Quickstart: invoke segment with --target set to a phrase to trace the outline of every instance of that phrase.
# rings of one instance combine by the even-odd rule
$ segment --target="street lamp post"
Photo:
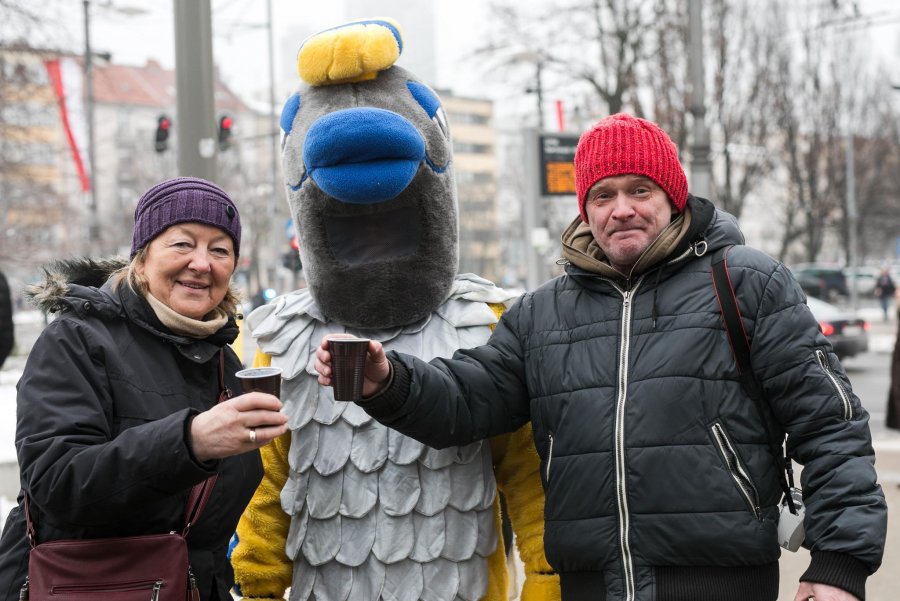
[[[95,147],[94,98],[93,75],[93,65],[90,30],[90,0],[83,0],[84,30],[84,69],[86,113],[88,145],[89,181],[90,188],[89,193],[89,220],[88,229],[89,251],[93,257],[100,253],[99,242],[99,226],[98,219]]]
[[[537,127],[538,132],[544,131],[543,82],[543,73],[544,57],[538,52],[531,50],[522,50],[509,55],[507,60],[511,63],[526,63],[534,65],[535,69],[535,82],[534,87],[526,87],[525,93],[533,93],[536,95]]]
[[[542,73],[543,67],[543,62],[539,56],[534,61],[536,73],[535,74],[535,88],[526,88],[526,92],[531,93],[535,93],[537,105],[537,119],[538,132],[544,131],[543,87],[542,82],[543,75]]]
[[[858,265],[858,244],[857,240],[858,216],[856,197],[854,139],[851,128],[848,121],[846,144],[846,207],[848,222],[848,263],[851,271],[850,284],[850,295],[851,305],[854,312],[858,310],[858,291],[856,274]]]
[[[214,96],[211,11],[210,0],[174,0],[176,83],[178,168],[180,175],[190,175],[216,181],[216,124],[214,108]]]
[[[710,149],[710,136],[705,121],[705,79],[703,56],[702,0],[689,0],[689,58],[688,65],[691,88],[689,109],[693,117],[693,142],[691,146],[691,158],[690,167],[692,192],[700,196],[710,198],[712,183],[711,162],[709,157]]]

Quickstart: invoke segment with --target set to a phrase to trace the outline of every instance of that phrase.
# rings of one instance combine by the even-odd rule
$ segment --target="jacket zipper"
[[[848,395],[831,369],[826,356],[822,350],[817,349],[814,353],[819,366],[831,382],[839,397],[843,407],[844,419],[848,421],[852,419],[853,415],[852,406]]]
[[[756,519],[760,520],[761,513],[757,492],[749,475],[740,461],[736,450],[727,436],[723,427],[719,422],[712,426],[712,432],[717,445],[726,463],[729,472]]]
[[[161,589],[164,584],[162,580],[156,579],[151,579],[147,580],[113,583],[79,584],[53,586],[51,590],[51,594],[84,594],[133,591],[148,590],[150,593],[150,601],[158,601]]]
[[[634,601],[636,588],[635,583],[633,561],[629,542],[630,520],[625,479],[624,434],[625,405],[627,398],[628,373],[627,369],[630,347],[632,299],[644,277],[641,277],[629,291],[616,287],[623,294],[623,304],[621,322],[621,339],[619,351],[617,400],[616,401],[615,436],[616,491],[619,522],[619,543],[624,573],[625,593],[624,601]]]
[[[549,446],[547,464],[545,470],[546,480],[549,485],[550,475],[550,470],[553,454],[553,445],[554,441],[552,432],[548,432]]]

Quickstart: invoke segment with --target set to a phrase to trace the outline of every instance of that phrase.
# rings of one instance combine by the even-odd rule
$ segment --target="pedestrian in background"
[[[882,267],[879,276],[876,281],[874,293],[878,299],[883,312],[883,321],[889,321],[889,311],[890,305],[894,297],[896,291],[896,287],[890,275],[890,270],[886,267]]]
[[[241,224],[235,204],[219,186],[196,178],[177,178],[152,187],[139,199],[136,209],[130,262],[61,261],[48,269],[46,282],[29,290],[41,308],[59,313],[35,342],[18,385],[16,443],[22,490],[0,538],[0,601],[16,601],[26,578],[29,551],[22,495],[27,494],[38,541],[136,536],[183,530],[186,504],[191,487],[218,474],[210,499],[186,541],[201,601],[229,601],[233,575],[225,552],[240,516],[263,474],[258,448],[286,431],[286,417],[278,412],[282,403],[271,394],[249,393],[219,402],[221,365],[228,390],[240,390],[234,373],[243,367],[229,345],[235,339],[237,298],[230,284],[240,250]]]
[[[12,307],[11,294],[8,282],[3,272],[0,272],[0,367],[1,369],[6,359],[10,354],[14,346],[14,328],[12,316],[13,309]]]
[[[895,340],[895,346],[892,355],[890,377],[890,383],[886,416],[886,427],[900,430],[900,290],[896,292],[897,297],[895,300],[898,311],[898,331]]]
[[[727,269],[751,345],[753,369],[763,388],[770,426],[787,435],[788,454],[801,465],[809,567],[802,577],[794,600],[843,601],[864,599],[866,580],[881,564],[886,534],[887,507],[876,477],[868,416],[804,300],[803,291],[783,264],[745,245],[735,219],[689,193],[673,141],[655,124],[622,113],[604,119],[581,137],[574,158],[580,215],[562,235],[567,273],[526,294],[504,314],[487,344],[427,363],[370,342],[362,408],[384,424],[435,447],[458,444],[514,429],[531,419],[546,492],[545,551],[551,566],[559,573],[563,600],[600,599],[635,601],[774,601],[778,594],[780,459],[771,452],[766,427],[741,381],[711,278],[712,256],[728,246]],[[328,339],[322,340],[315,365],[323,385],[332,384]]]

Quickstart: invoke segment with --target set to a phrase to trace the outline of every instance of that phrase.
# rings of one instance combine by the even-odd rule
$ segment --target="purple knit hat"
[[[145,192],[139,200],[135,210],[133,237],[130,256],[133,258],[137,252],[171,225],[186,222],[196,222],[220,228],[232,238],[234,246],[235,256],[239,256],[241,233],[240,217],[236,207],[226,192],[211,182],[196,177],[180,177],[165,181],[154,186]]]

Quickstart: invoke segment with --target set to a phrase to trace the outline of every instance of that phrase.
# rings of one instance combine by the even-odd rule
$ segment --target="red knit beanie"
[[[678,213],[683,211],[687,198],[687,179],[679,160],[676,146],[666,133],[654,123],[619,112],[601,120],[580,137],[574,159],[579,210],[584,222],[588,221],[585,209],[586,194],[596,182],[606,177],[630,174],[642,175],[650,178],[665,191]]]

